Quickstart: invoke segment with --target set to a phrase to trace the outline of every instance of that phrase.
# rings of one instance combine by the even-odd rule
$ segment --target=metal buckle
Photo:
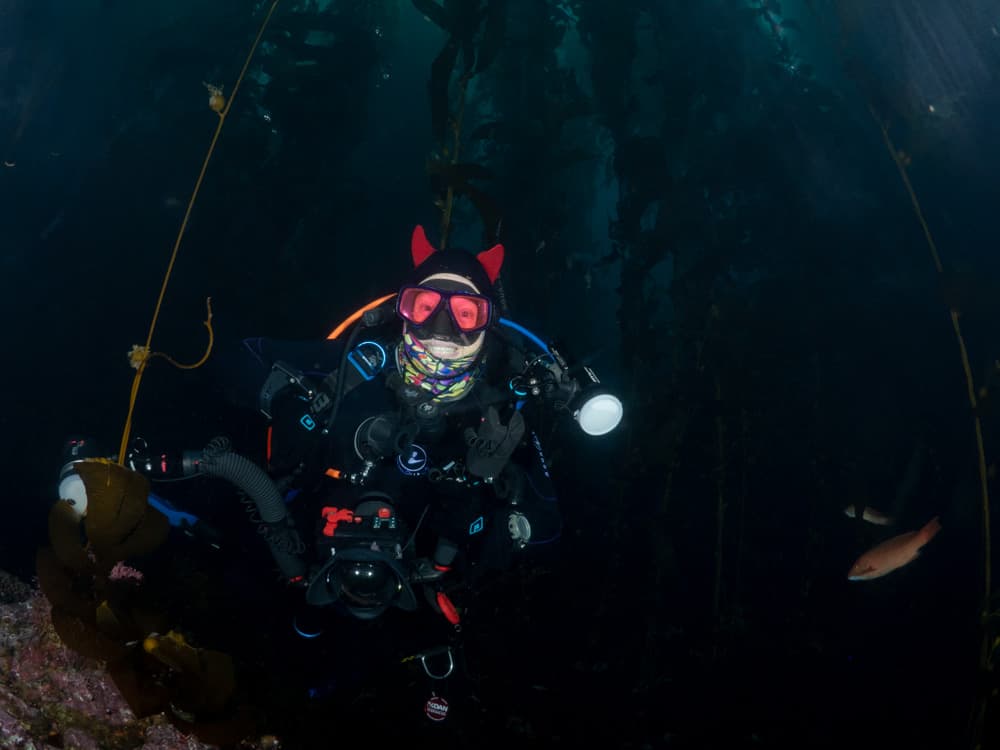
[[[420,655],[420,662],[425,672],[431,679],[442,680],[450,676],[454,668],[454,659],[450,645],[442,648],[433,649]],[[447,670],[442,674],[436,674],[432,672],[427,662],[428,656],[435,656],[443,652],[447,654],[448,660]]]

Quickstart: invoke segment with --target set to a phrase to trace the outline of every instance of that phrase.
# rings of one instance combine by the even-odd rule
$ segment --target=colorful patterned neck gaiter
[[[419,341],[414,338],[410,332],[405,332],[400,343],[396,349],[397,368],[408,385],[417,386],[429,392],[439,401],[451,401],[459,399],[466,395],[474,384],[479,368],[475,364],[479,353],[458,359],[445,361],[433,357]]]

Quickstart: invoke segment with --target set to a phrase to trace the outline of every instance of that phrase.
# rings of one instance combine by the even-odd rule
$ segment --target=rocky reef
[[[219,746],[205,744],[193,736],[184,734],[162,713],[140,718],[135,715],[112,679],[104,662],[77,653],[66,647],[52,625],[49,602],[38,589],[0,570],[0,747],[12,750],[208,750]],[[242,750],[276,748],[280,746],[275,738],[264,738],[259,741],[245,741],[236,746]]]

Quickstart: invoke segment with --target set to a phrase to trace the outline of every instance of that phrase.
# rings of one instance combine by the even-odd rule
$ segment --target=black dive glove
[[[466,428],[464,435],[469,448],[466,461],[467,471],[473,475],[491,481],[498,476],[524,435],[525,427],[523,416],[516,410],[507,425],[501,423],[496,409],[491,406],[478,429]]]

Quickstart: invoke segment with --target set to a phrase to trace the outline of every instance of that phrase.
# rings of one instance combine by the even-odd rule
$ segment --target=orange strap
[[[392,293],[377,299],[361,308],[352,314],[333,330],[327,337],[328,340],[333,340],[339,337],[342,332],[349,326],[355,322],[366,312],[377,307],[383,303],[396,296],[396,293]]]

